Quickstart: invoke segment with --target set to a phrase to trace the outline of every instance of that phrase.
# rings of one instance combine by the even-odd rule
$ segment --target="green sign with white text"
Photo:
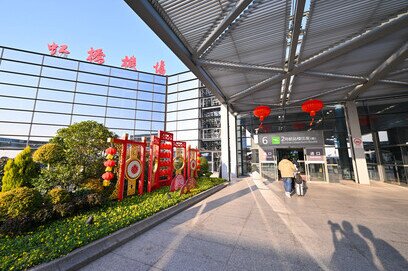
[[[279,145],[280,143],[280,138],[281,140],[280,136],[272,136],[272,145]]]

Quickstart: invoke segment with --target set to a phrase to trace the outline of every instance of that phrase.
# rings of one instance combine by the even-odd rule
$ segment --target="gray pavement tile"
[[[153,266],[160,269],[168,271],[178,271],[183,270],[196,271],[223,270],[225,267],[225,263],[223,263],[209,259],[205,257],[197,257],[197,254],[187,252],[178,250],[170,250],[161,258],[159,262],[158,262]]]
[[[155,244],[148,243],[141,245],[138,243],[134,244],[132,241],[114,250],[113,253],[148,265],[153,265],[170,249],[167,247],[159,246]]]
[[[80,269],[82,271],[103,271],[124,270],[141,271],[150,270],[151,266],[142,263],[117,254],[110,253],[99,259]]]
[[[214,231],[205,231],[198,229],[196,229],[188,233],[188,236],[197,239],[204,240],[210,242],[222,244],[230,246],[231,245],[235,245],[237,241],[239,234],[239,233],[226,232]]]
[[[228,265],[239,267],[245,270],[284,270],[284,266],[285,264],[281,255],[279,255],[276,251],[272,250],[249,250],[236,247],[232,253],[230,258],[228,262]]]
[[[222,244],[194,238],[188,236],[182,240],[177,248],[171,248],[178,251],[182,251],[194,254],[196,254],[196,257],[200,257],[204,258],[208,260],[213,260],[221,262],[226,262],[230,256],[235,246],[231,245]]]

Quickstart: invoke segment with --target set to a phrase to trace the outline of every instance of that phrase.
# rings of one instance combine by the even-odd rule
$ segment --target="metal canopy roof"
[[[316,1],[296,0],[292,1],[274,0],[194,0],[190,1],[178,0],[126,0],[129,6],[133,9],[214,94],[223,103],[228,104],[233,111],[241,113],[250,111],[257,105],[270,105],[276,108],[292,108],[311,98],[320,98],[327,104],[339,103],[350,100],[381,99],[400,95],[408,96],[408,3],[404,0],[348,0],[340,1],[334,0]]]

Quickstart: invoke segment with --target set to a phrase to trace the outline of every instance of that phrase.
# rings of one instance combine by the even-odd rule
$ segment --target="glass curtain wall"
[[[12,150],[21,150],[27,144],[35,148],[47,141],[60,129],[74,123],[86,120],[93,120],[105,125],[112,131],[119,135],[127,133],[132,137],[138,137],[152,134],[165,127],[166,77],[153,74],[96,64],[9,48],[0,47],[0,156],[14,156]]]
[[[202,156],[208,160],[210,172],[219,171],[221,155],[221,140],[220,142],[221,132],[220,105],[218,101],[204,85],[190,71],[168,76],[167,122],[166,123],[168,131],[174,133],[176,139],[185,141],[193,147],[200,148]]]
[[[402,97],[399,99],[360,102],[358,109],[359,115],[359,120],[363,136],[363,140],[369,174],[371,180],[380,180],[379,168],[384,168],[384,181],[406,185],[408,184],[408,101]]]

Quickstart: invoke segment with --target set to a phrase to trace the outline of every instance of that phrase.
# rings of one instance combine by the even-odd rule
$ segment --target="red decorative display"
[[[92,46],[88,52],[88,56],[86,60],[90,62],[96,63],[98,64],[102,64],[105,62],[104,57],[105,59],[105,54],[104,54],[102,49],[98,49],[94,50]]]
[[[68,56],[66,55],[70,54],[70,51],[67,50],[68,46],[64,44],[62,45],[61,45],[59,50],[58,51],[59,54],[63,56]]]
[[[58,46],[57,43],[56,45],[54,41],[52,44],[48,44],[48,49],[50,53],[50,55],[54,56],[56,54]]]
[[[150,158],[149,172],[148,191],[164,186],[170,186],[173,176],[173,135],[174,134],[162,131],[158,131],[158,137],[152,136],[150,150]]]
[[[310,126],[313,124],[314,118],[316,114],[316,112],[320,111],[323,107],[324,105],[322,101],[317,99],[312,99],[303,103],[301,107],[304,112],[309,113],[312,118],[311,123],[310,121]]]
[[[114,174],[111,172],[105,172],[102,176],[102,178],[105,180],[109,180],[109,182],[112,178],[113,180]]]
[[[165,64],[164,60],[160,60],[160,64],[159,62],[156,62],[156,65],[152,67],[156,70],[155,71],[156,74],[165,75],[166,71],[165,68]]]
[[[118,201],[122,200],[124,196],[125,184],[125,177],[128,184],[127,189],[127,195],[131,195],[135,193],[136,185],[137,180],[138,182],[138,193],[139,195],[143,194],[144,180],[144,174],[146,151],[146,147],[147,145],[145,137],[141,142],[128,139],[128,134],[125,134],[122,139],[112,138],[107,139],[109,142],[122,145],[121,150],[119,163],[118,188]],[[105,150],[108,155],[112,156],[117,153],[115,148],[109,148]],[[129,146],[131,148],[128,150]],[[108,163],[108,161],[104,162]],[[111,164],[113,162],[109,162]]]
[[[173,160],[173,165],[175,172],[175,176],[172,181],[170,187],[170,191],[173,192],[180,189],[185,185],[186,181],[186,171],[187,173],[186,166],[186,142],[178,141],[174,141],[173,144],[174,149],[173,150],[174,157]]]
[[[136,62],[137,64],[135,56],[130,56],[132,57],[124,56],[126,57],[122,59],[122,63],[121,67],[136,70]]]

